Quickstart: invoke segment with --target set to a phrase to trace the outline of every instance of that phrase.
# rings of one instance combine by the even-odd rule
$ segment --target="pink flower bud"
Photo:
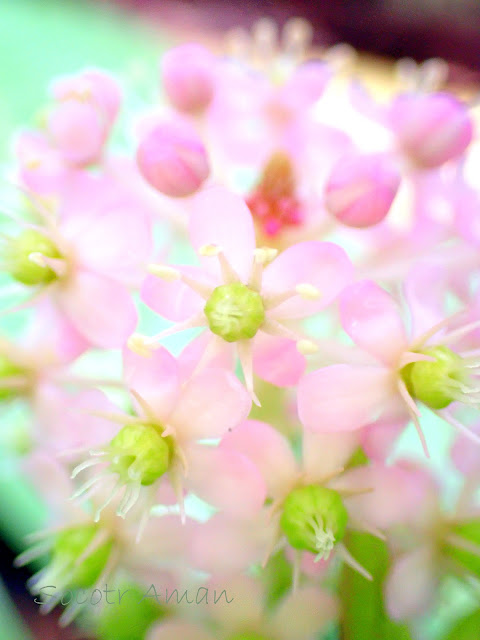
[[[448,161],[458,157],[465,151],[473,137],[473,124],[467,107],[451,95],[444,93],[434,93],[430,94],[408,94],[400,97],[393,103],[390,115],[392,129],[396,135],[399,147],[406,154],[420,167],[429,168],[437,167]]]
[[[164,55],[161,65],[162,81],[167,95],[174,107],[182,112],[194,113],[204,110],[209,104],[212,98],[214,90],[214,78],[215,58],[208,50],[198,44],[185,44],[171,50]]]
[[[74,99],[83,102],[89,103],[95,106],[108,125],[112,125],[118,113],[121,101],[121,91],[116,81],[109,74],[97,69],[88,69],[74,75],[59,78],[51,85],[51,93],[56,101],[62,101]]]
[[[194,194],[209,175],[209,164],[205,148],[195,131],[187,123],[173,122],[158,125],[143,138],[137,150],[137,163],[141,173],[151,186],[162,193],[174,197],[181,197]]]
[[[388,213],[400,185],[401,177],[398,169],[390,157],[384,154],[374,154],[370,155],[359,155],[342,158],[334,167],[326,185],[325,198],[326,209],[341,222],[349,226],[362,228],[374,225],[382,221]]]
[[[89,164],[98,159],[107,135],[107,130],[98,111],[93,105],[75,100],[67,100],[57,104],[49,113],[47,123],[47,129],[54,146],[62,155],[67,163],[77,166],[83,166]]]

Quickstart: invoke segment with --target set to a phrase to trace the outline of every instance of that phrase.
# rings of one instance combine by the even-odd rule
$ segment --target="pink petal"
[[[118,412],[118,410],[99,389],[90,389],[74,394],[65,392],[53,385],[42,385],[35,397],[35,407],[40,428],[39,441],[48,440],[48,446],[57,451],[66,453],[70,450],[96,448],[109,442],[118,431],[118,426],[103,418],[94,415],[95,412]]]
[[[304,356],[297,350],[296,343],[291,340],[274,336],[270,336],[260,331],[256,336],[254,342],[253,363],[254,371],[260,378],[277,386],[282,387],[294,386],[298,381],[305,370],[306,360]]]
[[[92,105],[75,100],[68,100],[56,105],[48,115],[47,124],[48,132],[52,139],[54,145],[63,155],[67,162],[77,165],[85,165],[97,160],[106,138],[106,129],[97,110]]]
[[[181,639],[190,640],[215,640],[215,636],[212,634],[204,630],[200,624],[196,625],[195,624],[178,620],[171,620],[173,621],[162,622],[153,626],[146,636],[146,640],[177,640]],[[151,595],[154,595],[152,590]]]
[[[137,312],[133,301],[127,290],[121,285],[111,280],[86,271],[79,271],[74,273],[63,288],[59,290],[58,301],[63,310],[77,330],[93,345],[104,348],[112,348],[121,347],[134,330],[137,322]]]
[[[26,348],[34,350],[37,355],[44,354],[47,361],[51,362],[66,363],[74,360],[89,348],[89,344],[68,320],[62,312],[54,305],[50,299],[45,298],[37,304],[32,318],[23,337],[23,343]]]
[[[263,519],[258,516],[242,520],[234,519],[222,513],[217,513],[204,523],[198,523],[195,532],[191,539],[188,551],[191,564],[195,568],[212,573],[216,576],[222,576],[234,574],[242,571],[251,564],[260,562],[265,552],[268,534],[274,532],[267,530]]]
[[[368,280],[364,280],[349,286],[342,294],[340,300],[340,307],[341,321],[344,329],[356,344],[386,364],[395,364],[403,351],[407,350],[407,339],[403,323],[397,306],[394,300],[388,293],[373,282]]]
[[[270,312],[271,317],[303,317],[318,312],[332,302],[352,279],[353,269],[351,263],[343,249],[332,243],[326,242],[309,241],[299,243],[283,251],[265,270],[263,280],[262,293],[266,295],[273,295],[294,289],[298,284],[311,284],[320,291],[320,298],[313,300],[305,300],[298,296],[283,303]]]
[[[208,187],[192,198],[192,208],[189,227],[191,242],[195,249],[212,244],[219,246],[242,281],[246,282],[251,270],[256,243],[254,227],[251,213],[242,198],[222,187]],[[219,275],[218,259],[210,257],[205,259],[205,264],[212,273]]]
[[[365,427],[362,431],[362,447],[368,458],[382,462],[390,455],[397,439],[406,426],[408,419],[403,415],[399,417],[391,418],[385,417]]]
[[[234,450],[244,455],[254,463],[261,473],[267,485],[269,496],[279,496],[287,487],[293,483],[299,471],[291,448],[288,440],[275,429],[267,423],[254,420],[247,420],[225,435],[220,444],[220,448]]]
[[[246,621],[248,621],[248,627],[254,629],[262,628],[262,623],[265,613],[263,603],[263,584],[257,579],[244,575],[239,575],[227,580],[221,578],[207,582],[209,591],[213,595],[215,590],[218,596],[224,589],[226,593],[211,610],[213,620],[227,637],[237,636],[238,630],[245,628]],[[232,601],[227,603],[226,597]]]
[[[176,405],[180,392],[179,370],[177,360],[163,347],[153,351],[150,357],[143,357],[134,353],[128,348],[124,348],[123,355],[124,379],[128,388],[136,392],[150,405],[161,422],[166,420]]]
[[[375,419],[382,410],[395,396],[394,375],[387,369],[381,367],[353,366],[340,364],[323,368],[306,375],[298,384],[298,409],[300,420],[309,431],[323,432],[348,431],[358,429]]]
[[[437,584],[435,560],[433,551],[430,547],[425,545],[417,548],[410,552],[406,553],[395,561],[390,574],[387,578],[385,589],[385,593],[387,608],[391,617],[397,620],[409,619],[415,616],[425,615],[433,601]]]
[[[424,478],[422,472],[399,465],[389,467],[379,464],[369,466],[364,466],[353,468],[331,483],[332,487],[349,490],[366,489],[374,489],[366,493],[350,497],[345,501],[350,515],[360,521],[367,523],[382,530],[387,530],[395,524],[410,522],[427,511],[427,507],[431,494],[431,483],[429,477]]]
[[[234,427],[247,417],[251,407],[251,398],[247,391],[233,373],[223,370],[222,369],[207,369],[190,379],[183,388],[176,406],[169,419],[169,423],[176,429],[178,438],[183,442],[207,438],[219,437]]]
[[[326,433],[318,433],[306,430],[303,433],[302,443],[303,459],[303,469],[307,475],[309,481],[315,481],[345,466],[357,448],[360,438],[358,432]]]
[[[281,640],[308,640],[321,630],[330,622],[334,621],[337,617],[339,609],[337,599],[326,591],[316,586],[300,588],[291,592],[283,599],[273,615],[271,626],[273,632],[272,636]]]
[[[458,434],[451,448],[451,458],[454,465],[462,474],[469,476],[480,477],[480,447],[473,445],[471,440],[463,434]],[[480,423],[476,423],[471,429],[475,434],[480,435]]]
[[[138,210],[138,203],[136,208],[118,208],[102,213],[97,212],[90,216],[83,213],[80,229],[74,216],[69,217],[64,226],[64,234],[69,238],[69,226],[76,235],[70,241],[74,248],[77,263],[89,270],[111,278],[127,284],[139,284],[149,260],[152,249],[152,233],[149,216],[145,213]]]
[[[210,368],[233,370],[234,364],[234,350],[231,344],[213,335],[209,332],[205,331],[191,341],[182,351],[178,358],[178,362],[180,369],[182,380],[186,380],[193,375],[198,365]],[[205,349],[209,349],[209,357],[204,359]]]
[[[189,468],[188,475],[185,482],[187,487],[202,499],[227,514],[235,517],[246,518],[253,515],[259,511],[263,505],[266,497],[266,486],[261,474],[255,465],[245,456],[235,451],[225,448],[201,446],[191,448],[188,452]]]
[[[168,320],[179,322],[186,320],[200,311],[205,305],[205,300],[198,294],[185,284],[179,280],[168,282],[156,276],[150,275],[145,280],[141,289],[141,298],[150,308]],[[187,266],[180,266],[176,265],[176,268],[196,279],[207,284],[211,283],[199,267]]]

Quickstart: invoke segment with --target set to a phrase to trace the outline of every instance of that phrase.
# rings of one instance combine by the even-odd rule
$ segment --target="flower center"
[[[433,357],[435,361],[418,361],[407,365],[401,369],[400,374],[411,396],[435,410],[443,409],[458,398],[460,393],[468,386],[468,377],[461,357],[447,347],[440,345],[422,350],[423,354]]]
[[[259,183],[247,199],[247,203],[254,219],[260,227],[264,234],[271,237],[276,235],[286,227],[297,226],[303,222],[303,216],[300,203],[296,197],[296,182],[292,163],[288,155],[283,152],[276,152],[271,157],[265,167]]]
[[[296,549],[308,551],[317,554],[316,560],[328,559],[336,543],[344,537],[348,516],[346,509],[338,492],[318,485],[310,485],[295,489],[287,496],[283,506],[283,510],[280,520],[280,526],[287,538],[290,545]]]
[[[154,426],[146,424],[125,425],[121,430],[110,442],[111,460],[110,470],[118,475],[123,483],[138,482],[145,487],[152,484],[168,470],[171,461],[173,445],[170,437],[162,437],[160,432]]]
[[[46,264],[41,262],[32,260],[32,256],[40,256],[47,259],[63,259],[55,244],[48,238],[34,229],[27,229],[17,236],[9,239],[4,251],[5,255],[6,269],[15,280],[27,285],[33,285],[47,284],[57,278],[55,271]]]
[[[84,524],[66,529],[57,535],[52,551],[52,561],[50,568],[52,575],[52,582],[48,583],[69,587],[86,588],[93,586],[105,568],[112,549],[113,541],[108,539],[95,545],[95,540],[100,532],[100,526],[93,524]],[[53,581],[55,576],[59,582]]]
[[[234,342],[239,340],[253,338],[264,321],[265,313],[263,302],[260,294],[239,282],[219,286],[215,289],[206,303],[204,310],[211,331],[228,342]]]

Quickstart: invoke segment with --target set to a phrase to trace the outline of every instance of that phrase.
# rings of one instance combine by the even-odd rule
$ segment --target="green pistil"
[[[311,485],[295,489],[288,495],[284,503],[280,523],[281,528],[285,534],[291,546],[296,549],[308,551],[317,554],[317,559],[328,558],[335,544],[344,537],[348,516],[346,509],[338,492],[318,485]]]
[[[161,432],[152,425],[144,424],[125,425],[118,434],[114,437],[110,443],[112,454],[111,470],[119,475],[122,482],[127,483],[137,480],[144,486],[151,485],[168,470],[172,456],[173,444],[170,437],[162,437]]]
[[[52,552],[52,565],[62,567],[61,574],[69,577],[67,587],[88,588],[93,586],[104,570],[110,555],[113,543],[110,539],[94,547],[94,539],[99,533],[99,526],[92,524],[86,524],[67,529],[58,534]],[[79,558],[87,551],[91,544],[93,549],[78,563]]]
[[[14,279],[26,285],[33,285],[48,284],[58,276],[50,267],[37,264],[30,259],[31,254],[39,253],[47,258],[61,259],[62,257],[54,243],[48,238],[39,232],[33,229],[27,229],[17,236],[9,240],[5,249],[5,257],[6,269]]]
[[[4,380],[8,380],[8,378],[25,375],[25,371],[10,360],[4,355],[0,353],[0,381]],[[0,387],[0,401],[11,399],[17,395],[19,391],[16,387],[11,388],[5,387]]]
[[[215,289],[206,303],[204,310],[211,331],[228,342],[233,342],[254,337],[264,321],[265,313],[263,302],[259,293],[238,282],[219,286]]]
[[[459,385],[466,382],[465,370],[461,357],[445,346],[436,346],[422,350],[423,354],[435,358],[435,361],[418,361],[407,365],[401,369],[400,374],[411,396],[433,409],[437,410],[445,408],[459,396]]]

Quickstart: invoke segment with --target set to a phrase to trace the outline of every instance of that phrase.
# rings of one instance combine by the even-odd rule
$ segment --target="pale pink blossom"
[[[271,383],[295,385],[304,355],[316,347],[296,329],[300,320],[319,312],[331,303],[351,279],[352,267],[344,251],[334,244],[311,241],[298,244],[286,250],[272,261],[277,252],[267,249],[256,249],[253,222],[248,208],[239,197],[219,186],[206,189],[195,197],[189,223],[191,243],[202,258],[201,266],[175,266],[152,265],[141,294],[148,305],[163,316],[179,323],[171,329],[150,338],[136,335],[129,341],[132,348],[144,353],[157,346],[164,335],[187,327],[206,326],[212,330],[210,350],[215,351],[235,348],[242,364],[247,387],[251,392],[253,388],[253,368],[260,364],[260,370]],[[284,352],[288,342],[297,343],[299,353],[292,350],[290,363],[285,362]]]

